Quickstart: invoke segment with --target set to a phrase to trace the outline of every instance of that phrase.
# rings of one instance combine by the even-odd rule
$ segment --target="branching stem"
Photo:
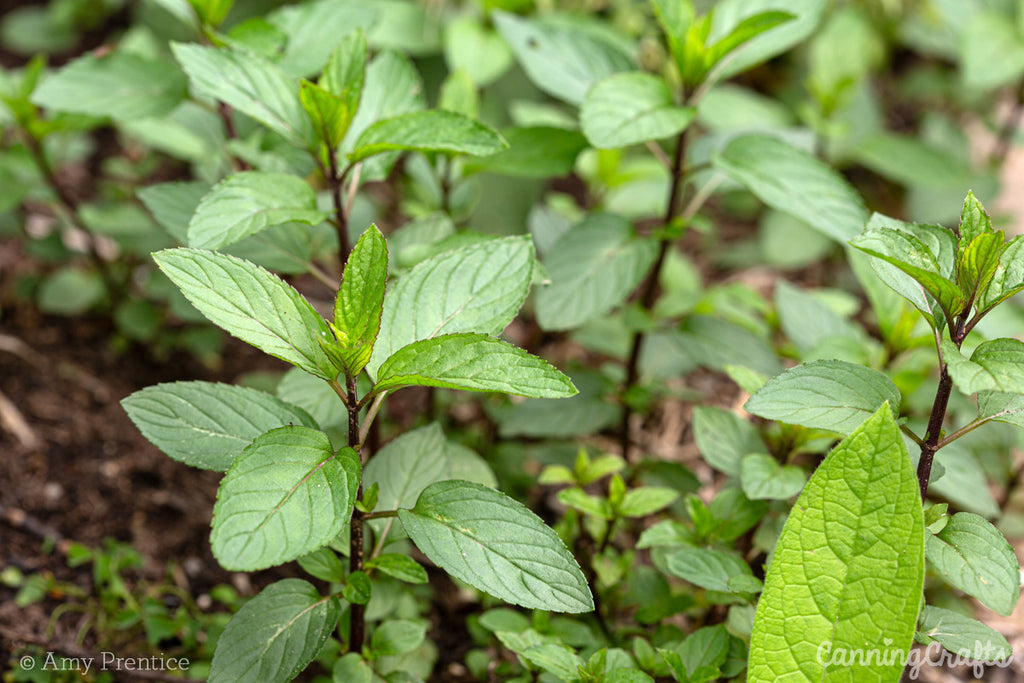
[[[678,136],[671,168],[671,180],[667,207],[662,224],[667,227],[673,220],[679,211],[680,191],[685,172],[687,137],[687,131],[685,128]],[[660,243],[657,258],[642,288],[640,295],[640,305],[648,312],[652,307],[655,299],[660,272],[671,244],[669,240],[663,238]],[[627,397],[632,388],[636,386],[639,378],[639,359],[644,337],[643,331],[634,332],[627,367],[623,396]],[[623,458],[629,459],[630,433],[630,423],[633,412],[628,400],[623,401],[623,414],[620,435],[620,445]]]

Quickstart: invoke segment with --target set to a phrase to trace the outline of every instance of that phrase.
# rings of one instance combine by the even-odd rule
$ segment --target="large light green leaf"
[[[212,322],[244,341],[324,379],[334,380],[339,372],[322,348],[319,339],[330,339],[330,332],[324,320],[300,294],[281,279],[265,270],[246,261],[216,252],[184,248],[159,251],[153,256],[160,268],[182,291],[192,304]]]
[[[291,174],[244,171],[229,176],[215,186],[200,202],[188,226],[188,241],[190,246],[205,249],[217,249],[239,241],[268,227],[288,222],[299,222],[314,225],[326,220],[328,213],[317,210],[315,192],[305,181]]]
[[[766,448],[756,428],[753,424],[732,412],[712,406],[696,406],[693,410],[692,428],[697,446],[705,460],[715,469],[733,477],[740,476],[742,458],[748,454],[765,452]]]
[[[178,67],[169,61],[147,59],[130,53],[115,51],[103,57],[88,55],[76,59],[42,81],[32,94],[31,101],[38,106],[53,110],[109,117],[121,120],[136,119],[166,115],[183,101],[187,95],[187,80]]]
[[[952,516],[944,528],[937,534],[928,534],[925,545],[929,567],[938,573],[950,584],[976,598],[984,605],[1005,616],[1010,615],[1017,603],[1020,592],[1020,567],[1012,548],[999,530],[982,517],[968,512],[961,512]]]
[[[898,411],[900,403],[899,391],[888,377],[877,371],[863,366],[836,360],[822,360],[799,365],[771,379],[747,401],[744,407],[748,412],[765,418],[812,428],[833,430],[842,433],[849,433],[887,401],[894,414]]]
[[[750,645],[747,680],[753,683],[787,680],[842,681],[898,681],[904,656],[911,646],[921,602],[924,576],[924,525],[918,483],[900,433],[888,407],[881,407],[832,451],[813,474],[786,521],[767,570],[764,590],[757,606]],[[832,665],[831,655],[842,656],[863,648],[878,648],[880,657]]]
[[[172,51],[188,76],[193,87],[199,94],[224,102],[239,111],[257,120],[299,146],[308,147],[315,139],[312,126],[299,101],[297,81],[288,76],[277,66],[254,54],[192,44],[172,43]]]
[[[574,226],[556,242],[544,263],[552,283],[537,292],[537,316],[539,325],[546,330],[572,329],[595,317],[606,313],[623,301],[633,291],[649,270],[657,255],[657,244],[653,239],[637,237],[631,225],[623,218],[610,214],[594,214]]]
[[[926,644],[937,641],[948,651],[968,659],[989,662],[1007,659],[1012,656],[1012,648],[1003,636],[996,630],[976,620],[955,611],[925,604],[922,610],[918,629],[919,639]]]
[[[367,368],[373,377],[381,363],[401,348],[414,341],[431,338],[443,334],[474,332],[496,335],[512,320],[522,305],[530,286],[534,266],[533,247],[528,237],[512,237],[489,241],[440,254],[421,262],[400,279],[386,294],[381,323],[381,332]]]
[[[352,448],[344,448],[335,454],[325,433],[305,427],[290,426],[272,430],[256,438],[235,461],[221,483],[214,511],[211,540],[213,554],[225,569],[251,571],[277,565],[300,557],[326,544],[337,535],[350,519],[360,475],[360,458]]]
[[[318,426],[307,412],[259,390],[211,382],[190,381],[159,384],[137,391],[122,400],[121,405],[142,434],[171,458],[194,467],[225,472],[238,455],[259,435],[272,429],[290,424],[296,424],[314,428]]]
[[[613,44],[581,30],[563,26],[557,26],[523,18],[503,11],[494,11],[491,15],[499,32],[511,48],[521,66],[535,85],[547,94],[574,105],[579,105],[591,86],[602,78],[616,72],[633,69],[632,59]]]
[[[1024,395],[995,392],[983,392],[978,394],[978,418],[983,419],[988,419],[1015,425],[1024,428]]]
[[[336,626],[341,613],[340,601],[334,596],[322,597],[310,583],[299,579],[285,579],[270,585],[240,608],[228,624],[218,641],[209,675],[209,683],[260,683],[289,681],[299,674],[317,655]]]
[[[276,391],[278,398],[308,412],[322,429],[333,427],[347,427],[347,410],[337,394],[327,382],[298,368],[293,368],[285,372],[277,386]]]
[[[639,72],[613,74],[595,83],[586,94],[580,109],[580,119],[582,130],[592,145],[599,148],[613,148],[662,139],[677,134],[685,128],[695,116],[696,110],[692,107],[676,106],[666,81],[654,75]]]
[[[380,366],[374,392],[379,393],[407,386],[431,386],[455,389],[501,392],[535,398],[560,398],[572,396],[578,392],[568,378],[544,360],[510,344],[483,334],[464,333],[443,336],[414,342],[396,352]]]
[[[444,481],[427,486],[412,510],[399,510],[399,516],[411,538],[425,555],[453,576],[500,599],[529,608],[574,613],[592,611],[594,604],[586,580],[576,561],[557,535],[526,507],[501,493],[482,485],[459,481]]]
[[[808,153],[799,150],[777,138],[762,134],[746,134],[733,139],[721,154],[713,158],[713,165],[747,188],[772,208],[791,214],[827,236],[844,243],[860,233],[868,217],[863,201],[853,188],[835,171]],[[785,25],[774,30],[785,29]]]
[[[492,129],[474,120],[457,113],[439,110],[409,112],[377,122],[365,129],[356,142],[355,149],[347,156],[354,162],[385,151],[408,150],[484,156],[498,152],[509,145]]]

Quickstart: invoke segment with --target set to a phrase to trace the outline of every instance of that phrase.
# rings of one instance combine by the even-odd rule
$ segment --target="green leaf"
[[[857,327],[841,317],[818,298],[802,288],[795,286],[784,280],[778,280],[775,291],[775,305],[779,318],[780,326],[786,335],[805,354],[810,352],[827,340],[838,338],[851,340],[863,344],[863,336]]]
[[[31,102],[46,109],[127,120],[164,116],[169,113],[187,97],[187,80],[175,64],[164,60],[152,60],[122,51],[115,51],[104,56],[85,55],[72,61],[55,73],[45,78],[31,95]]]
[[[580,681],[579,670],[583,665],[583,660],[568,646],[557,643],[543,643],[531,646],[522,651],[521,656],[534,666],[555,676],[560,680],[575,683]]]
[[[358,108],[339,151],[346,154],[354,150],[356,141],[371,124],[408,112],[424,109],[423,87],[417,70],[408,59],[394,52],[384,51],[376,56],[368,65],[365,72],[365,78]],[[364,163],[362,178],[385,176],[389,160],[392,164],[397,154],[390,154]],[[375,174],[367,175],[368,165],[373,166],[375,162],[380,164]]]
[[[579,488],[571,487],[558,492],[557,499],[563,504],[573,508],[587,515],[604,519],[613,519],[612,507],[607,499],[588,494]]]
[[[519,310],[528,292],[534,269],[533,247],[529,237],[510,237],[486,242],[443,253],[421,262],[389,289],[385,298],[380,333],[367,369],[373,377],[383,361],[411,342],[450,333],[473,332],[495,335],[502,331]]]
[[[664,33],[671,53],[677,65],[680,75],[689,72],[686,67],[687,55],[687,37],[696,19],[694,7],[691,0],[650,0],[656,18],[660,27]]]
[[[716,470],[733,477],[740,476],[742,458],[751,453],[763,452],[766,448],[756,428],[751,423],[732,412],[712,406],[696,406],[693,410],[692,428],[697,446],[705,460]]]
[[[837,360],[822,360],[798,365],[771,379],[746,402],[744,409],[748,412],[765,418],[812,428],[825,429],[848,434],[887,401],[894,414],[899,411],[900,393],[888,377],[873,369]]]
[[[536,292],[537,321],[544,330],[563,330],[575,328],[589,320],[606,313],[625,300],[647,273],[657,256],[657,244],[653,239],[637,237],[631,225],[618,215],[598,213],[590,216],[574,226],[560,238],[550,250],[544,264],[552,283]]]
[[[170,457],[193,467],[226,472],[237,456],[258,436],[277,427],[293,424],[316,428],[317,424],[305,411],[259,390],[211,382],[189,381],[159,384],[137,391],[122,400],[121,404],[134,424],[144,436]]]
[[[287,283],[265,270],[246,261],[215,252],[194,249],[179,248],[159,251],[152,256],[163,272],[178,286],[189,301],[212,322],[242,340],[324,379],[334,380],[338,371],[322,348],[319,339],[330,339],[327,324],[306,300]]]
[[[59,269],[45,278],[40,285],[37,294],[37,303],[42,312],[70,316],[84,313],[103,301],[106,294],[106,287],[99,273],[70,267]]]
[[[670,488],[651,486],[644,486],[627,491],[621,503],[618,507],[618,513],[624,517],[641,518],[652,514],[670,505],[679,498],[679,492]]]
[[[189,5],[191,5],[202,23],[215,27],[219,26],[231,9],[235,0],[188,0]]]
[[[693,683],[715,680],[722,677],[720,669],[725,663],[729,652],[730,637],[723,623],[698,629],[672,650],[662,650],[663,654],[675,673],[677,680]],[[674,653],[677,657],[671,657]]]
[[[480,172],[527,178],[544,178],[567,175],[573,170],[578,154],[588,146],[585,137],[577,131],[545,126],[503,129],[501,134],[508,144],[508,148],[492,155],[466,159],[463,166],[465,173]]]
[[[382,573],[405,582],[413,584],[425,584],[428,580],[428,575],[425,569],[416,561],[405,555],[394,553],[385,553],[369,560],[363,565],[366,570],[376,569]]]
[[[1005,244],[1001,253],[999,263],[987,288],[977,302],[978,311],[986,311],[1013,295],[1024,289],[1024,243],[1024,235],[1018,235]]]
[[[889,258],[907,262],[905,265],[935,274],[946,280],[953,276],[953,266],[957,250],[956,239],[952,232],[941,226],[909,223],[875,213],[867,224],[868,233],[878,230],[893,231],[906,234],[907,238],[895,237],[890,242],[884,237],[872,237],[872,248],[882,249],[886,258],[873,258],[871,264],[879,278],[891,289],[906,299],[925,315],[931,325],[935,328],[936,309],[924,286],[911,275],[889,262]],[[945,289],[951,297],[955,297],[948,286],[939,284],[939,288]]]
[[[806,473],[800,467],[792,465],[781,466],[774,458],[764,454],[753,453],[742,457],[740,477],[744,493],[752,500],[787,500],[801,491],[806,481]]]
[[[232,244],[272,226],[290,222],[299,222],[315,225],[327,219],[328,213],[317,210],[315,192],[305,181],[291,174],[244,171],[227,176],[202,198],[188,226],[188,246],[205,249],[217,249]]]
[[[211,539],[213,554],[226,569],[249,571],[265,568],[295,559],[326,544],[338,534],[350,518],[359,481],[360,459],[354,450],[346,448],[334,453],[326,434],[306,427],[290,426],[272,430],[256,438],[234,462],[221,483],[214,511]]]
[[[963,84],[973,90],[990,91],[1017,81],[1024,72],[1024,46],[1019,27],[1009,16],[995,9],[980,8],[970,14],[970,19],[960,29],[959,52],[959,62]]]
[[[376,677],[370,664],[363,660],[359,653],[347,653],[336,661],[332,670],[332,683],[373,683]]]
[[[371,225],[362,235],[350,253],[335,302],[333,328],[339,344],[342,349],[347,373],[353,377],[359,374],[370,358],[375,340],[379,334],[388,269],[388,254],[386,242],[376,225]]]
[[[961,260],[966,247],[978,236],[984,234],[995,234],[989,217],[982,204],[976,197],[972,191],[968,191],[964,201],[960,219],[957,260]]]
[[[331,0],[319,0],[280,7],[266,16],[267,20],[288,38],[278,62],[279,67],[288,74],[298,77],[307,77],[321,70],[339,45],[339,37],[346,36],[341,45],[351,40],[354,31],[364,32],[372,29],[381,19],[380,3],[338,2]],[[355,38],[356,43],[362,42],[365,47],[365,38]]]
[[[360,605],[366,605],[372,597],[372,584],[366,573],[360,570],[351,572],[347,577],[345,585],[342,592],[342,597],[350,603]]]
[[[346,105],[349,117],[354,116],[359,107],[366,75],[367,53],[366,36],[360,28],[347,35],[332,53],[318,81],[319,86],[342,100]],[[349,122],[345,123],[346,132]]]
[[[298,563],[305,572],[324,581],[339,583],[343,582],[347,573],[345,567],[334,551],[327,547],[323,547],[299,558]]]
[[[209,184],[202,182],[167,182],[139,188],[135,193],[150,212],[159,225],[181,244],[187,244],[187,227],[201,200],[212,189]]]
[[[440,426],[435,422],[427,426],[407,432],[388,443],[367,463],[363,478],[364,488],[378,483],[378,510],[392,510],[413,505],[425,487],[435,482],[450,479],[450,466],[445,456],[445,439]],[[367,521],[378,538],[384,538],[393,532],[393,518]]]
[[[834,240],[844,243],[860,233],[868,217],[862,200],[856,192],[836,171],[811,155],[797,149],[777,138],[762,134],[746,134],[734,138],[712,162],[716,168],[744,186],[764,202],[773,208],[792,215]]]
[[[318,426],[323,429],[334,427],[347,427],[348,412],[336,393],[327,382],[298,368],[293,368],[284,373],[276,389],[276,394],[281,400],[307,411],[313,418]]]
[[[278,67],[255,54],[184,43],[172,43],[170,47],[198,94],[223,102],[258,121],[300,147],[308,148],[315,139],[312,126],[298,98],[298,84]]]
[[[759,20],[750,21],[767,12],[776,11],[788,14],[797,18],[782,23],[751,38],[732,50],[716,71],[717,78],[724,80],[748,70],[752,67],[787,51],[807,38],[816,29],[827,6],[826,0],[723,0],[715,4],[708,39],[713,51],[716,44],[734,34],[747,35],[758,27]]]
[[[747,680],[752,683],[790,678],[802,680],[898,680],[912,641],[922,598],[924,574],[924,532],[922,507],[917,479],[900,433],[888,406],[883,406],[839,444],[817,468],[788,517],[767,570],[764,589],[757,606],[750,645]],[[847,655],[866,644],[881,649],[883,642],[887,649],[878,657],[833,665],[830,657]]]
[[[479,18],[460,14],[447,23],[444,32],[444,53],[449,72],[463,71],[468,73],[473,82],[480,87],[488,85],[502,75],[512,65],[513,56],[508,46],[494,30],[486,27]]]
[[[578,394],[570,379],[542,359],[507,343],[482,334],[454,334],[414,342],[399,350],[380,366],[373,392],[380,393],[407,386],[428,386],[479,391],[494,391],[536,398],[563,398]]]
[[[980,294],[986,290],[996,272],[1004,246],[1004,236],[1000,233],[984,233],[973,238],[963,251],[956,264],[956,279],[966,300],[970,304],[974,303]]]
[[[370,650],[374,657],[400,655],[414,650],[425,638],[427,625],[425,622],[394,619],[380,624],[374,631],[371,637]]]
[[[922,610],[918,627],[918,636],[926,645],[936,641],[949,652],[959,655],[966,659],[988,662],[1009,659],[1012,655],[1012,648],[1003,636],[996,630],[976,620],[951,610],[925,604]]]
[[[984,605],[1007,617],[1017,604],[1020,592],[1020,567],[1013,550],[1000,531],[982,517],[968,512],[961,512],[952,516],[946,526],[937,534],[928,534],[925,543],[925,549],[930,568],[935,571],[954,587],[976,598]]]
[[[965,394],[971,395],[982,391],[996,389],[996,380],[986,368],[965,358],[954,344],[946,339],[942,339],[940,344],[943,356],[949,375],[958,389]]]
[[[340,603],[335,596],[321,597],[310,583],[299,579],[285,579],[270,585],[240,608],[228,624],[218,640],[209,676],[210,683],[288,681],[299,674],[317,655],[333,631],[341,614]]]
[[[984,388],[995,388],[1008,393],[1024,393],[1024,343],[1015,339],[1001,338],[985,342],[976,347],[971,358],[971,362],[984,368],[991,376],[996,386]]]
[[[723,592],[733,592],[729,583],[737,577],[746,576],[753,578],[749,565],[737,555],[726,551],[696,547],[684,547],[667,554],[664,559],[666,569],[671,575],[685,580],[707,590]]]
[[[304,80],[300,82],[299,100],[311,122],[319,140],[332,150],[340,143],[347,131],[353,113],[344,100],[316,84]]]
[[[1015,425],[1024,428],[1024,395],[993,392],[983,392],[978,394],[978,418],[983,419],[989,419]]]
[[[494,11],[491,15],[497,29],[511,48],[516,58],[531,80],[539,89],[556,98],[574,105],[580,105],[592,85],[604,77],[616,72],[634,69],[631,58],[616,45],[583,30],[565,25],[553,25],[527,19],[502,11]]]
[[[797,17],[787,12],[770,10],[748,16],[739,21],[727,35],[709,46],[705,59],[705,63],[709,68],[715,65],[731,52],[759,35],[789,21],[793,21]]]
[[[947,318],[951,319],[960,313],[965,303],[964,295],[956,285],[940,273],[940,265],[935,255],[929,247],[914,235],[906,232],[884,228],[867,231],[849,242],[852,246],[894,266],[917,282],[926,293],[937,301],[942,308]],[[923,312],[930,313],[931,307],[920,294],[906,298]],[[899,293],[906,295],[898,288]]]
[[[399,150],[486,156],[500,151],[509,145],[492,129],[474,120],[453,112],[438,110],[409,112],[377,122],[365,129],[355,143],[355,149],[348,156],[352,163],[382,152]]]
[[[695,116],[696,110],[692,107],[676,106],[666,82],[655,75],[639,72],[613,74],[595,83],[586,94],[580,109],[580,119],[582,130],[591,144],[598,148],[609,149],[663,139],[677,134],[686,128]]]
[[[500,599],[529,608],[574,613],[592,611],[594,604],[586,580],[574,558],[555,533],[527,508],[501,493],[482,485],[458,481],[447,481],[433,484],[425,489],[413,510],[399,510],[399,516],[411,538],[425,555],[453,576]]]

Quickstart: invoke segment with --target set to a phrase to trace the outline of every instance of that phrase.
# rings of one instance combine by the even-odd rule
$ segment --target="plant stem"
[[[942,430],[942,426],[952,386],[952,380],[948,373],[947,369],[944,364],[941,371],[939,386],[933,404],[924,441],[921,445],[921,452],[917,472],[922,501],[924,501],[927,491],[934,456],[939,447]]]
[[[937,451],[950,440],[942,440],[942,428],[953,383],[948,371],[947,363],[943,357],[939,343],[940,332],[935,332],[940,363],[940,379],[921,449],[917,472],[922,501],[923,502],[927,492],[934,456]],[[955,323],[950,325],[951,340],[959,350],[967,334],[966,326],[969,309],[957,316]]]
[[[237,132],[232,117],[232,110],[231,106],[224,102],[218,102],[217,111],[224,125],[226,137],[230,140],[238,139]],[[238,158],[231,154],[231,160],[239,171],[244,171],[251,170],[251,165],[243,159]]]
[[[580,564],[586,579],[594,601],[594,615],[600,629],[610,643],[614,642],[604,614],[604,606],[597,585],[597,577],[594,565],[594,553],[596,541],[584,526],[582,514],[578,518],[578,525],[579,533],[574,544],[574,555],[580,560]]]
[[[348,238],[348,215],[343,197],[343,185],[344,177],[339,175],[336,151],[332,150],[328,153],[329,166],[325,174],[330,190],[335,213],[335,226],[338,242],[338,256],[341,274],[343,275],[351,247]]]
[[[663,223],[667,228],[679,211],[680,189],[685,172],[685,167],[687,140],[687,132],[685,128],[678,136],[671,169],[671,180],[668,203]],[[660,243],[657,258],[643,286],[640,296],[640,303],[643,309],[649,311],[654,304],[659,277],[671,242],[663,238]],[[645,333],[639,331],[634,333],[627,368],[626,379],[622,396],[626,397],[639,380],[639,359]],[[630,431],[629,426],[633,412],[627,399],[623,404],[623,413],[620,436],[620,445],[623,458],[629,461]]]
[[[350,539],[349,570],[350,574],[362,570],[364,549],[363,544],[363,531],[364,513],[354,507],[350,523]],[[347,403],[349,423],[348,428],[348,445],[358,451],[360,447],[359,402],[356,393],[356,377],[348,377],[347,382]],[[351,603],[350,608],[349,652],[361,653],[365,638],[365,605]],[[363,489],[361,481],[356,494],[357,499],[362,498]]]

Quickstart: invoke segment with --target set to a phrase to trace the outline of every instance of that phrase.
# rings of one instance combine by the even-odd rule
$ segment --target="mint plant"
[[[310,583],[293,579],[272,584],[237,614],[220,638],[210,680],[290,680],[315,657],[345,611],[348,658],[339,667],[360,667],[363,659],[410,651],[419,645],[425,631],[396,622],[380,624],[365,652],[365,607],[373,593],[371,577],[385,575],[418,584],[427,578],[421,566],[407,555],[382,552],[395,517],[422,553],[455,577],[507,601],[539,609],[579,612],[593,608],[590,593],[576,562],[555,534],[525,507],[487,486],[445,476],[413,449],[406,457],[429,468],[404,472],[416,489],[395,490],[388,470],[372,469],[361,445],[385,395],[406,386],[430,386],[481,391],[502,391],[544,399],[575,395],[571,382],[547,363],[485,333],[440,333],[444,323],[466,324],[468,317],[508,320],[526,291],[503,292],[498,300],[482,308],[469,291],[431,292],[436,311],[453,310],[441,325],[423,331],[414,327],[432,313],[403,305],[416,299],[386,298],[387,250],[383,235],[372,225],[351,250],[335,303],[333,321],[327,323],[293,288],[267,271],[235,257],[199,249],[179,248],[156,253],[157,263],[202,313],[225,330],[324,381],[345,407],[348,417],[347,445],[337,448],[306,411],[255,390],[198,382],[149,387],[123,400],[125,409],[146,436],[173,457],[193,465],[225,471],[214,512],[210,546],[225,568],[250,571],[302,558],[311,573],[339,584],[337,590],[324,597]],[[529,279],[533,252],[522,240],[507,243],[521,258],[519,270]],[[367,523],[387,519],[367,553]],[[468,249],[453,253],[463,268],[480,250]],[[362,392],[356,380],[371,363],[373,380]],[[417,269],[430,275],[439,260],[453,260],[445,253]],[[350,559],[345,570],[329,546],[341,547]],[[260,655],[271,647],[285,648],[279,660]],[[396,628],[404,635],[379,635]],[[404,344],[404,333],[417,339]]]
[[[836,360],[803,363],[768,381],[745,405],[750,413],[796,425],[848,434],[816,471],[797,500],[779,538],[758,604],[751,638],[748,680],[774,680],[784,672],[817,677],[847,668],[846,653],[873,643],[880,656],[854,665],[857,674],[898,681],[914,634],[924,644],[937,641],[949,650],[986,662],[1010,656],[1005,638],[989,628],[924,604],[922,589],[926,565],[952,585],[1003,615],[1012,612],[1020,593],[1019,566],[1008,542],[989,521],[967,511],[948,516],[945,505],[924,508],[935,452],[992,420],[1015,423],[1022,343],[1013,339],[992,339],[978,344],[968,359],[961,350],[970,333],[994,308],[1024,287],[1018,237],[1006,242],[1003,233],[994,229],[981,203],[969,192],[956,233],[938,225],[911,224],[875,214],[850,245],[872,256],[875,274],[917,309],[931,330],[939,365],[939,383],[923,434],[897,421],[901,396],[887,376],[870,368]],[[953,387],[968,396],[978,395],[978,417],[948,434],[944,428],[947,408]],[[920,449],[916,477],[901,433]],[[981,651],[981,635],[972,642],[965,633],[984,634],[988,647]],[[842,658],[821,658],[821,645]]]

